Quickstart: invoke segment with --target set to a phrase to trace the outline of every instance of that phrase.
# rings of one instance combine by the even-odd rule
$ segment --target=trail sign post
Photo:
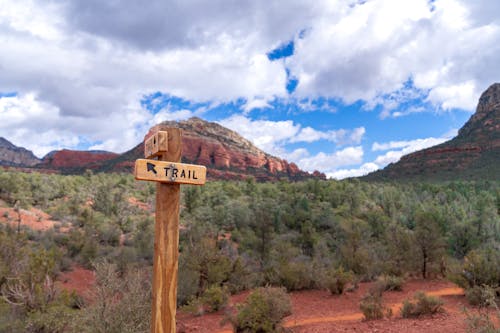
[[[204,166],[185,164],[181,164],[182,144],[182,133],[181,129],[158,125],[151,129],[145,138],[145,159],[138,159],[135,164],[135,169],[134,173],[137,180],[143,180],[156,181],[156,204],[154,249],[151,333],[176,333],[176,307],[177,287],[179,226],[180,184],[204,185],[206,177],[206,170]]]

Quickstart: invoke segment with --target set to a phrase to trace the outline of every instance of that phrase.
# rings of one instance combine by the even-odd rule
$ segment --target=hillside
[[[38,167],[46,169],[53,169],[65,172],[77,171],[88,169],[95,169],[99,167],[101,162],[117,157],[119,154],[103,151],[80,151],[63,149],[59,151],[54,151],[46,155],[37,166]]]
[[[216,123],[205,121],[199,118],[194,117],[185,121],[177,122],[168,121],[161,124],[170,127],[180,127],[183,131],[183,143],[182,162],[207,166],[209,179],[232,179],[239,180],[252,176],[261,181],[282,179],[299,180],[318,177],[325,178],[324,174],[317,172],[311,174],[301,170],[294,164],[268,154],[257,148],[249,141],[243,138],[239,134]],[[113,159],[106,161],[96,170],[103,171],[131,171],[135,160],[144,156],[143,143],[139,143],[136,147]]]
[[[385,168],[362,178],[369,180],[386,180],[390,179],[405,180],[428,180],[483,179],[500,180],[500,83],[495,83],[486,90],[481,96],[475,113],[459,131],[458,135],[451,140],[435,146],[403,156],[400,161],[389,165]]]
[[[295,180],[301,180],[311,178],[325,178],[324,174],[317,172],[312,174],[302,171],[294,164],[268,154],[259,149],[238,134],[216,123],[208,122],[198,118],[192,118],[186,121],[176,122],[165,122],[161,124],[170,127],[180,127],[183,131],[183,151],[182,158],[183,162],[204,165],[208,170],[207,174],[209,179],[241,180],[251,176],[260,181],[269,181],[282,179]],[[5,140],[0,142],[0,165],[19,167],[33,167],[39,170],[68,174],[80,174],[90,169],[96,172],[132,172],[133,166],[136,159],[144,157],[143,146],[142,142],[132,149],[122,154],[100,151],[78,151],[65,149],[49,153],[40,161],[30,152],[23,148],[19,148]]]
[[[38,164],[40,161],[32,152],[24,148],[16,146],[9,141],[2,137],[0,137],[0,166],[25,166],[29,167]]]

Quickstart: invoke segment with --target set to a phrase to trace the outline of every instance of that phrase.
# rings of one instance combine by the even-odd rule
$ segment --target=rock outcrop
[[[236,133],[216,123],[205,121],[199,118],[192,118],[186,121],[176,122],[165,122],[161,125],[181,128],[183,132],[183,143],[182,162],[187,163],[206,165],[208,179],[229,179],[240,180],[251,176],[261,181],[285,179],[296,180],[311,178],[325,178],[324,174],[317,172],[313,174],[302,171],[294,164],[270,155],[257,148],[253,144]],[[103,164],[100,170],[105,171],[130,171],[133,166],[133,161],[138,158],[143,158],[143,144],[141,143],[133,149]]]
[[[399,162],[388,165],[385,169],[369,174],[363,178],[370,180],[399,179],[415,179],[419,180],[432,179],[444,180],[465,179],[491,179],[496,180],[500,179],[500,83],[495,83],[486,90],[481,96],[475,113],[459,131],[457,136],[451,140],[436,146],[412,153],[402,157]]]
[[[166,122],[162,124],[171,127],[180,127],[183,131],[183,145],[182,162],[187,163],[205,165],[207,169],[207,179],[212,180],[222,179],[241,180],[252,177],[259,181],[290,180],[301,180],[311,178],[325,179],[325,175],[319,172],[310,173],[300,170],[297,165],[267,154],[236,133],[216,123],[208,122],[198,118],[192,118],[186,121],[176,122]],[[69,174],[78,174],[90,169],[96,172],[132,172],[135,160],[139,158],[144,158],[144,146],[142,142],[132,149],[122,154],[117,154],[104,151],[86,151],[66,150],[54,151],[48,154],[41,160],[37,159],[32,153],[23,148],[16,147],[6,140],[0,137],[0,165],[15,167],[24,171],[36,170],[46,172],[55,172]]]
[[[103,151],[86,151],[68,150],[64,149],[59,151],[53,151],[45,156],[37,167],[44,169],[59,170],[65,173],[77,173],[89,169],[96,169],[100,167],[103,162],[119,156],[119,154]]]
[[[4,138],[0,137],[0,165],[5,166],[26,166],[30,167],[40,163],[40,160],[30,151],[24,148],[16,146]]]

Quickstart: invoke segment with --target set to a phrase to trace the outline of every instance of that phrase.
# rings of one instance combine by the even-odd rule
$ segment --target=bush
[[[474,306],[484,307],[491,306],[498,301],[497,298],[495,289],[491,287],[486,285],[480,286],[475,286],[466,290],[465,293],[466,298],[469,303]]]
[[[401,309],[401,314],[403,318],[409,318],[418,317],[429,314],[434,314],[443,311],[442,304],[443,306],[443,301],[437,297],[427,296],[424,292],[420,291],[415,293],[413,301],[407,299],[403,302],[403,306]]]
[[[485,309],[481,309],[478,314],[471,314],[465,309],[467,329],[467,333],[500,333],[500,328],[496,328],[493,320],[490,316],[490,312]],[[467,290],[466,295],[468,300],[476,303],[480,306],[485,308],[487,307],[493,309],[498,321],[500,321],[500,310],[497,303],[497,296],[495,291],[493,288],[486,286],[476,287]],[[471,293],[468,296],[467,292]]]
[[[379,278],[375,285],[376,289],[380,290],[381,292],[386,291],[402,291],[402,286],[404,281],[403,278],[395,276],[387,275],[388,276],[384,275],[380,277]]]
[[[382,319],[385,316],[390,317],[392,314],[392,310],[384,306],[382,302],[382,293],[374,291],[376,292],[370,292],[363,297],[360,303],[360,308],[366,320]]]
[[[480,286],[475,286],[465,291],[465,297],[469,303],[469,304],[474,306],[485,307],[494,306],[499,303],[498,293],[500,292],[500,288],[496,288],[496,289],[486,285]]]
[[[222,309],[227,306],[229,298],[229,293],[227,288],[214,285],[210,287],[204,292],[202,296],[194,299],[189,302],[184,308],[184,310],[195,315],[202,315],[206,312],[216,312]]]
[[[237,314],[231,315],[227,318],[231,323],[236,333],[253,333],[257,332],[264,333],[269,333],[282,332],[281,322],[283,318],[291,314],[291,304],[290,299],[284,288],[276,288],[267,287],[263,288],[259,288],[250,294],[245,302],[237,307]]]
[[[342,266],[328,273],[327,274],[326,288],[334,295],[339,295],[343,294],[348,283],[352,283],[354,279],[353,273],[349,271],[345,272]]]
[[[223,308],[228,304],[229,297],[229,293],[227,288],[218,286],[212,286],[205,291],[203,296],[204,304],[206,305],[210,312],[214,312],[218,311]]]
[[[463,263],[457,271],[451,274],[450,279],[466,290],[476,286],[487,285],[492,287],[496,287],[500,285],[500,251],[495,249],[490,248],[486,249],[470,251],[464,259]]]
[[[311,274],[312,268],[309,263],[301,262],[290,262],[280,266],[279,271],[279,284],[284,287],[289,291],[302,290],[311,288],[312,284],[312,279]]]

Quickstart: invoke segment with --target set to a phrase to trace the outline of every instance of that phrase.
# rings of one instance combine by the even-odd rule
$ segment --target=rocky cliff
[[[41,163],[37,165],[38,168],[54,170],[59,170],[64,173],[77,173],[89,169],[96,169],[100,167],[103,162],[119,156],[119,154],[103,151],[80,151],[63,149],[59,151],[54,151],[48,154],[42,159]]]
[[[38,164],[40,161],[32,152],[24,148],[16,146],[4,138],[0,137],[0,165],[5,166],[32,166]]]
[[[318,172],[310,173],[302,171],[294,164],[270,155],[257,148],[253,144],[236,133],[216,123],[208,122],[198,118],[192,118],[186,121],[176,122],[165,122],[161,124],[170,127],[180,127],[183,131],[183,145],[182,162],[187,163],[205,165],[207,169],[207,176],[208,180],[223,179],[241,180],[250,176],[260,181],[281,180],[299,180],[311,178],[325,178],[324,174]],[[118,154],[102,151],[88,151],[62,150],[49,153],[41,160],[37,159],[32,153],[23,148],[16,147],[6,140],[0,138],[0,165],[17,167],[29,172],[28,166],[40,171],[73,174],[82,173],[89,169],[98,172],[132,172],[135,160],[139,158],[144,158],[144,146],[142,142],[132,149],[122,154]]]
[[[262,181],[284,179],[297,180],[309,178],[325,178],[324,174],[318,173],[311,174],[301,170],[294,164],[265,153],[235,132],[215,123],[205,121],[199,118],[192,118],[186,121],[176,122],[165,122],[161,125],[181,128],[183,132],[183,143],[182,162],[187,163],[198,164],[207,166],[208,172],[208,179],[244,179],[250,176]],[[143,144],[141,143],[131,150],[111,160],[104,162],[100,170],[105,171],[131,171],[136,158],[143,158]]]
[[[462,179],[500,179],[500,83],[495,83],[486,90],[481,96],[475,113],[459,131],[458,135],[451,140],[436,146],[404,156],[396,163],[388,165],[385,169],[370,174],[364,179],[373,180],[396,179],[416,179],[420,180],[431,179],[445,180]]]

